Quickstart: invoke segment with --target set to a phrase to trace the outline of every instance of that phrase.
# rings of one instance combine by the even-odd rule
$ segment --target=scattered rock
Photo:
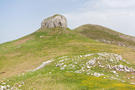
[[[2,83],[4,85],[7,83]]]
[[[7,85],[7,88],[10,88],[10,85]]]
[[[95,62],[95,58],[94,60],[91,60],[85,64],[89,65],[87,64],[91,65],[94,65],[96,61]]]
[[[87,65],[87,69],[90,69],[92,67],[88,66]]]
[[[113,72],[115,75],[116,73],[116,71],[110,71]]]
[[[59,67],[60,65],[61,64],[57,64],[56,67]]]
[[[53,61],[55,60],[52,59],[50,60],[49,60],[45,62],[44,61],[41,65],[31,71],[35,71],[42,68],[46,65],[52,62]]]
[[[40,36],[40,38],[43,38],[43,36]]]
[[[93,75],[97,77],[104,75],[96,72],[95,72]]]
[[[131,72],[129,73],[135,72],[135,69],[134,69],[130,67],[130,68],[126,66],[120,65],[116,65],[112,67],[114,69],[118,71],[120,71]]]
[[[131,83],[129,84],[135,85],[135,83]]]

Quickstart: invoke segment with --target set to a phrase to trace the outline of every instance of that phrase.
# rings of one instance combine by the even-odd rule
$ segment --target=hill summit
[[[67,19],[62,15],[56,14],[48,18],[43,20],[41,24],[41,27],[52,28],[56,27],[60,27],[67,28]]]

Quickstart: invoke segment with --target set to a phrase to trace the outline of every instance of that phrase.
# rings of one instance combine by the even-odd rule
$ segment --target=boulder
[[[67,22],[66,18],[62,15],[57,14],[55,15],[43,20],[41,24],[41,27],[51,28],[60,27],[67,28]]]

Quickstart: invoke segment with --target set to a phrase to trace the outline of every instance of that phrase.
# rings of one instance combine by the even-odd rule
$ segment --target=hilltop
[[[85,24],[87,25],[83,25],[75,29],[74,30],[79,33],[87,37],[101,42],[106,43],[117,45],[125,47],[134,48],[135,48],[135,37],[134,37],[120,33],[105,27],[99,25]]]
[[[135,55],[135,51],[131,48],[127,48],[131,45],[135,45],[124,39],[119,38],[121,37],[115,38],[116,33],[122,35],[119,33],[108,29],[101,26],[89,25],[84,25],[71,31],[68,27],[64,27],[60,24],[56,27],[50,27],[46,26],[42,27],[43,22],[40,29],[31,34],[16,40],[2,44],[0,44],[0,88],[2,89],[4,88],[14,90],[18,89],[27,90],[27,89],[34,90],[61,90],[59,89],[66,90],[96,90],[103,89],[107,90],[112,89],[123,90],[123,89],[127,90],[131,90],[135,89],[135,59],[134,61]],[[111,44],[99,42],[100,38],[110,41],[122,42],[124,44],[127,42],[129,46],[123,47],[116,44]],[[45,18],[45,23],[48,23],[48,19],[54,20],[54,17],[60,15],[55,15],[46,19]],[[61,22],[60,18],[57,23]],[[121,34],[125,36],[127,35]]]

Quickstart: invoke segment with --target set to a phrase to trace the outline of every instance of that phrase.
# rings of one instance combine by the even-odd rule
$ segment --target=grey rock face
[[[56,27],[60,27],[67,28],[67,21],[65,17],[61,15],[57,14],[53,16],[43,20],[41,24],[41,27],[52,28]]]

